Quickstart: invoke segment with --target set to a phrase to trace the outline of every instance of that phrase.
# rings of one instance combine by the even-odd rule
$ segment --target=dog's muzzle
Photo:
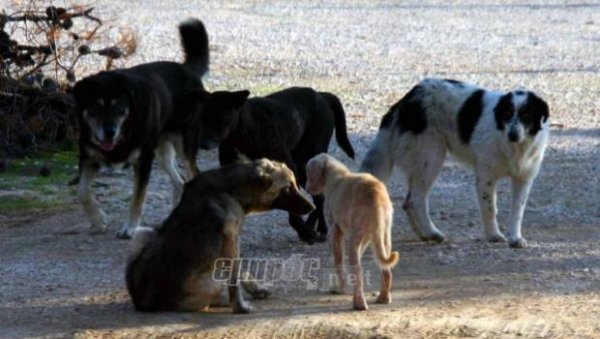
[[[518,132],[514,130],[510,130],[508,133],[508,138],[510,142],[519,142],[519,134]]]
[[[273,208],[277,209],[281,209],[290,212],[290,213],[299,215],[306,214],[314,210],[315,208],[314,204],[309,200],[310,199],[295,187],[290,187],[280,193],[273,203]]]

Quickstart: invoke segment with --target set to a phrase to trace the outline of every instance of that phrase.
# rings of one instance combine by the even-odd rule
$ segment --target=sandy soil
[[[143,314],[134,311],[124,287],[124,264],[128,243],[113,236],[125,217],[131,187],[130,172],[106,172],[96,189],[112,223],[110,234],[89,236],[83,212],[73,197],[68,209],[19,212],[0,215],[0,337],[69,337],[328,338],[332,337],[423,338],[485,337],[490,338],[535,337],[600,338],[600,125],[600,60],[597,54],[600,38],[600,7],[597,3],[538,1],[535,6],[514,0],[501,5],[485,1],[458,1],[450,5],[442,1],[387,2],[383,1],[304,1],[300,4],[284,1],[211,1],[186,5],[160,1],[134,1],[129,4],[108,0],[98,4],[98,9],[125,21],[141,33],[140,50],[130,63],[161,59],[178,60],[180,55],[175,25],[188,15],[204,19],[211,37],[212,52],[211,75],[205,80],[210,89],[248,88],[259,95],[287,85],[308,85],[340,94],[347,110],[350,137],[361,160],[386,109],[419,79],[433,74],[505,89],[523,85],[537,91],[551,103],[552,136],[543,167],[531,193],[524,221],[524,235],[531,246],[521,250],[509,249],[507,245],[484,243],[473,187],[473,175],[451,160],[446,165],[431,195],[432,219],[450,239],[442,245],[417,242],[400,207],[405,188],[399,176],[392,181],[390,189],[395,204],[394,247],[402,256],[394,272],[394,303],[385,306],[372,304],[378,284],[376,269],[366,264],[366,270],[374,273],[367,287],[371,309],[366,312],[351,312],[351,295],[330,295],[325,291],[332,262],[327,244],[303,245],[280,212],[249,217],[242,236],[243,257],[278,259],[293,269],[300,258],[317,260],[321,266],[317,287],[291,278],[273,282],[271,299],[253,302],[254,312],[248,315],[232,315],[229,308],[215,308],[204,314]],[[168,215],[170,190],[166,176],[158,169],[152,179],[144,223],[154,225]],[[504,181],[499,188],[499,220],[503,223],[508,213],[509,186]],[[215,167],[215,153],[201,153],[201,168]],[[352,167],[357,167],[333,145],[332,153]]]

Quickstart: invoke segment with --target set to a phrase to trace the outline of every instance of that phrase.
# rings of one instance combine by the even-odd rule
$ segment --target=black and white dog
[[[198,20],[190,19],[179,26],[185,57],[184,63],[162,61],[143,64],[130,68],[98,73],[78,82],[73,90],[80,120],[79,159],[80,178],[78,196],[91,223],[93,232],[104,232],[106,228],[105,216],[91,192],[90,184],[102,165],[133,164],[135,175],[135,186],[128,219],[116,235],[122,238],[128,238],[135,228],[139,225],[155,152],[157,153],[174,186],[173,199],[175,204],[183,189],[184,178],[176,167],[175,153],[183,153],[187,161],[188,177],[197,172],[195,161],[197,149],[197,115],[201,113],[203,104],[209,94],[203,87],[201,77],[208,69],[209,58],[208,37],[204,25]],[[225,100],[226,105],[236,105],[236,100]],[[237,107],[242,106],[245,100],[237,103]]]
[[[429,215],[428,197],[430,190],[440,171],[448,151],[475,170],[476,178],[476,188],[487,241],[497,242],[506,240],[499,228],[496,218],[496,182],[503,177],[510,177],[512,181],[512,200],[508,226],[508,239],[511,247],[521,248],[528,245],[521,234],[521,223],[529,191],[541,165],[549,134],[549,106],[533,92],[522,90],[507,92],[493,91],[459,81],[439,79],[425,79],[409,91],[401,100],[394,104],[383,118],[378,133],[361,166],[362,171],[370,172],[385,182],[389,179],[394,165],[399,166],[407,177],[408,193],[403,206],[413,230],[424,240],[444,241],[445,237],[433,224]]]

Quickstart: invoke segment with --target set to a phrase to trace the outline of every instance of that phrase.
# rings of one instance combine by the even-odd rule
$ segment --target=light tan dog
[[[344,165],[329,155],[322,153],[310,159],[306,166],[307,178],[306,190],[311,194],[325,194],[325,216],[327,224],[333,228],[331,239],[337,273],[339,278],[339,294],[344,292],[344,270],[342,264],[343,260],[344,234],[349,240],[348,256],[356,282],[354,289],[353,305],[355,310],[364,310],[368,308],[363,292],[363,280],[361,264],[361,256],[368,245],[372,243],[372,250],[379,262],[382,273],[382,278],[380,294],[375,302],[387,304],[391,302],[392,275],[391,268],[395,266],[399,258],[399,253],[391,250],[391,232],[393,208],[385,185],[372,175],[363,173],[353,173]]]

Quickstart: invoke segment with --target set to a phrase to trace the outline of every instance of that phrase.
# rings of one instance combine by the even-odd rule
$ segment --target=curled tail
[[[381,266],[385,268],[393,268],[397,263],[400,256],[397,251],[391,251],[391,232],[392,210],[389,210],[389,213],[382,213],[381,208],[377,218],[378,227],[374,231],[372,241],[374,252]]]
[[[200,20],[192,18],[180,24],[179,29],[182,44],[185,56],[184,64],[200,76],[203,76],[208,71],[209,61],[209,42],[207,33],[203,23]]]
[[[341,103],[338,97],[331,93],[325,92],[318,92],[321,96],[327,103],[334,113],[335,130],[336,136],[336,140],[338,144],[350,158],[354,159],[355,154],[352,146],[348,138],[346,124],[345,116],[345,112]]]

